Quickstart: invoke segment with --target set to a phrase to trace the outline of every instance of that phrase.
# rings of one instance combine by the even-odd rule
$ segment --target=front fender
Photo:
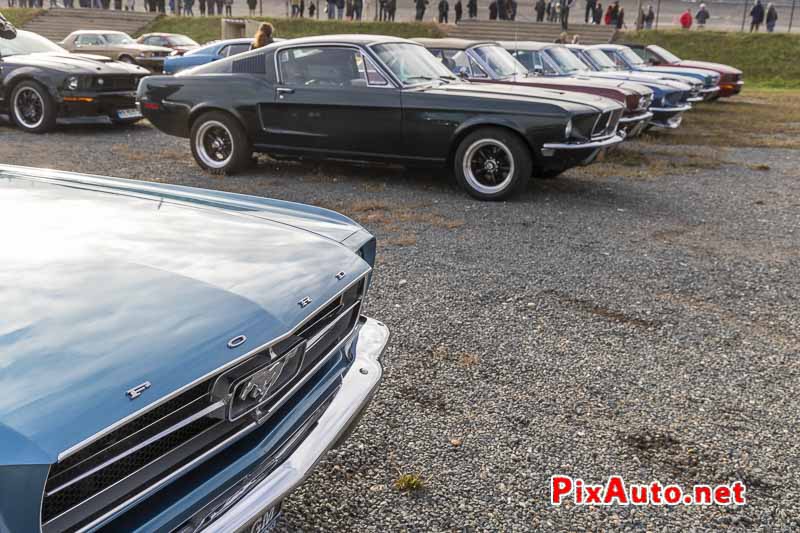
[[[58,101],[60,97],[56,87],[58,83],[54,81],[52,75],[43,75],[42,70],[36,67],[21,67],[15,69],[3,78],[2,85],[3,97],[6,99],[10,98],[10,90],[20,81],[27,79],[38,81],[44,85],[50,95],[54,100]]]
[[[451,154],[455,151],[461,139],[469,133],[479,127],[499,127],[512,130],[523,138],[535,155],[545,142],[552,141],[557,133],[563,130],[566,117],[546,116],[527,116],[529,120],[523,121],[519,117],[505,116],[478,115],[467,120],[460,124],[454,132],[451,142],[452,149]]]
[[[0,466],[0,492],[0,532],[40,532],[40,515],[43,492],[50,465],[24,465],[22,466]]]

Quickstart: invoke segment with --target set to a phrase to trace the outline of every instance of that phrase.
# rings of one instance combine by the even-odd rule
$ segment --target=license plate
[[[249,525],[242,529],[242,533],[266,533],[275,529],[281,510],[281,506],[280,503],[265,511]]]
[[[137,109],[133,108],[134,109],[122,109],[117,111],[117,118],[122,119],[141,118],[142,116],[141,112]]]

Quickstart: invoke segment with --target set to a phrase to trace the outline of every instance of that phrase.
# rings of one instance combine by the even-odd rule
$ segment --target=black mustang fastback
[[[148,74],[147,69],[97,56],[72,54],[37,34],[19,30],[15,37],[9,33],[5,38],[0,38],[0,113],[8,113],[15,124],[23,130],[35,133],[42,133],[54,129],[58,118],[75,118],[107,116],[112,122],[125,124],[141,120],[141,114],[136,106],[135,91],[140,79]]]
[[[502,199],[522,187],[531,177],[591,162],[602,148],[623,140],[617,129],[623,106],[604,98],[543,89],[470,83],[459,80],[420,44],[398,38],[364,35],[310,37],[286,41],[169,76],[149,76],[140,83],[137,96],[144,116],[165,133],[190,138],[193,155],[200,166],[214,173],[235,172],[248,164],[254,151],[280,156],[388,161],[409,164],[441,165],[452,168],[458,182],[470,194],[481,199]]]

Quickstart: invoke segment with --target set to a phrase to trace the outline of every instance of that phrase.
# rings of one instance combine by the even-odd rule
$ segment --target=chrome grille
[[[183,468],[190,468],[216,446],[247,434],[269,418],[330,360],[329,355],[349,337],[357,324],[367,278],[363,277],[319,310],[288,336],[254,354],[231,368],[223,370],[202,380],[176,396],[117,428],[52,466],[46,483],[42,506],[43,532],[81,529],[94,524],[110,511],[134,502],[158,488],[167,476]],[[270,390],[270,394],[259,401],[257,408],[233,419],[226,411],[226,401],[232,403],[228,397],[219,397],[220,385],[228,375],[252,376],[258,369],[258,361],[263,360],[280,363],[299,341],[305,346],[302,358],[288,371],[282,373]]]

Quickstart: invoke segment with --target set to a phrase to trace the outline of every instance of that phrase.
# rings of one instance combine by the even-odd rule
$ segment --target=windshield
[[[616,50],[624,59],[628,63],[632,65],[644,65],[643,59],[629,48],[623,47]]]
[[[487,46],[481,46],[474,49],[475,54],[485,63],[501,78],[505,78],[513,76],[517,74],[523,74],[527,73],[527,69],[507,51],[500,46],[492,45]]]
[[[134,44],[135,42],[132,38],[127,35],[123,34],[103,34],[103,36],[108,43],[113,45],[124,44]]]
[[[649,48],[664,59],[667,63],[677,63],[682,60],[677,56],[663,48],[657,45],[650,45]]]
[[[585,51],[585,52],[598,68],[602,71],[616,71],[618,68],[612,59],[610,59],[601,49],[590,49]]]
[[[6,56],[36,53],[65,53],[64,49],[48,40],[36,34],[29,32],[19,30],[15,39],[11,40],[0,39],[0,56]]]
[[[186,36],[182,35],[176,35],[174,36],[170,36],[169,39],[170,43],[175,46],[198,46],[198,43]]]
[[[384,64],[401,82],[405,86],[413,85],[433,80],[451,80],[456,79],[451,73],[436,57],[426,50],[423,46],[409,43],[389,43],[371,46],[373,50]]]
[[[554,47],[546,49],[546,51],[550,58],[558,67],[562,73],[573,73],[587,70],[586,65],[581,61],[571,52],[567,48],[559,47]]]

